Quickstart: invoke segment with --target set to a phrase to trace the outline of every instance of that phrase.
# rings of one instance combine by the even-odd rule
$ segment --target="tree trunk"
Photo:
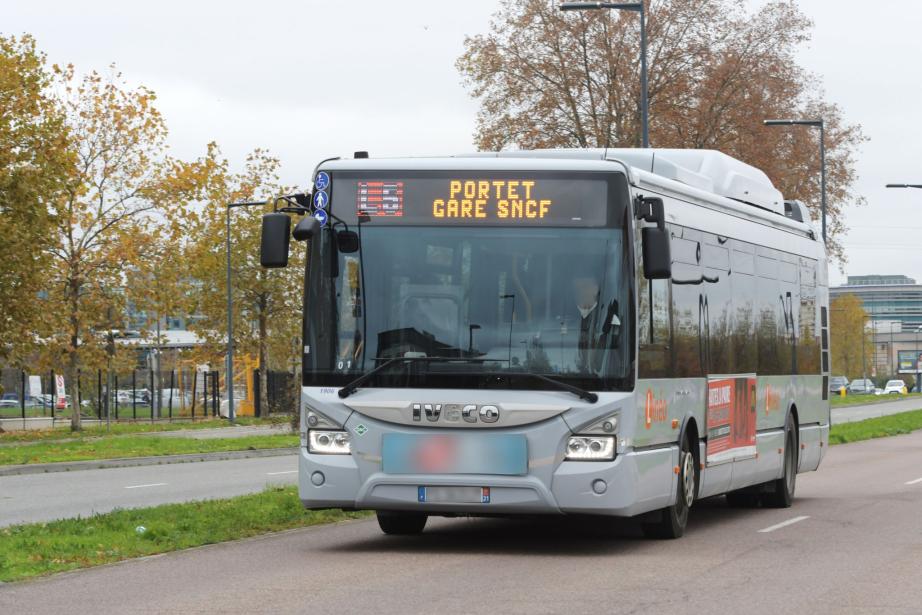
[[[80,331],[79,308],[79,297],[80,285],[77,280],[71,279],[68,283],[68,302],[70,310],[70,347],[68,355],[67,378],[72,389],[71,420],[71,431],[82,431],[80,408],[77,392],[80,362],[79,357]]]

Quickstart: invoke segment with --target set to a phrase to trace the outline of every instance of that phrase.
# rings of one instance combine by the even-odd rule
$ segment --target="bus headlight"
[[[610,460],[614,459],[615,445],[615,438],[612,436],[572,436],[568,439],[565,459],[569,460],[586,461],[593,461]]]
[[[317,430],[308,430],[308,448],[310,453],[325,454],[350,454],[351,450],[349,435],[347,431]]]

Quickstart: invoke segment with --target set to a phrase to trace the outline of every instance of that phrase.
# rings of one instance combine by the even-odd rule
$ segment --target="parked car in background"
[[[906,386],[904,380],[889,380],[886,384],[883,390],[878,394],[904,394],[906,391]]]
[[[4,393],[0,399],[0,407],[20,407],[20,402],[18,394],[14,393]]]
[[[872,394],[875,392],[876,388],[872,380],[868,379],[856,379],[851,381],[847,387],[847,394]]]
[[[829,380],[829,393],[839,394],[840,390],[844,388],[848,387],[849,383],[848,379],[843,376],[832,376]]]
[[[15,393],[5,393],[0,398],[0,407],[14,407],[18,408],[23,406],[20,400],[19,394]],[[48,404],[44,404],[42,398],[35,396],[27,396],[25,400],[25,407],[29,408],[40,407]]]

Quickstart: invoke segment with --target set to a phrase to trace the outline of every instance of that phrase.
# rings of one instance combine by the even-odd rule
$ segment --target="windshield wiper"
[[[380,360],[384,359],[384,362],[371,370],[365,373],[343,386],[338,393],[338,396],[343,399],[351,395],[363,384],[375,375],[395,363],[403,361],[408,363],[413,362],[429,362],[433,361],[446,362],[460,362],[483,363],[486,359],[476,358],[434,356],[436,357],[406,357],[376,358],[376,360]]]
[[[343,399],[355,392],[359,386],[376,374],[382,371],[396,362],[408,359],[404,357],[394,357],[386,360],[381,364],[351,381],[339,390],[338,396]]]
[[[593,404],[598,401],[598,395],[594,393],[554,378],[549,377],[538,373],[528,372],[519,372],[508,375],[522,375],[538,379],[553,385],[562,390],[567,391]]]

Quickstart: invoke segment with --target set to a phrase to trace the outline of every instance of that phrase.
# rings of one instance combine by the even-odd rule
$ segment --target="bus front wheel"
[[[427,522],[428,515],[417,513],[398,512],[390,511],[377,511],[376,516],[380,528],[385,534],[392,535],[413,535],[420,534],[423,530]]]
[[[683,441],[679,456],[679,467],[676,498],[675,504],[659,511],[660,521],[649,523],[643,523],[642,528],[644,533],[648,538],[673,539],[681,537],[684,533],[688,519],[689,511],[697,494],[698,469],[688,438]]]

